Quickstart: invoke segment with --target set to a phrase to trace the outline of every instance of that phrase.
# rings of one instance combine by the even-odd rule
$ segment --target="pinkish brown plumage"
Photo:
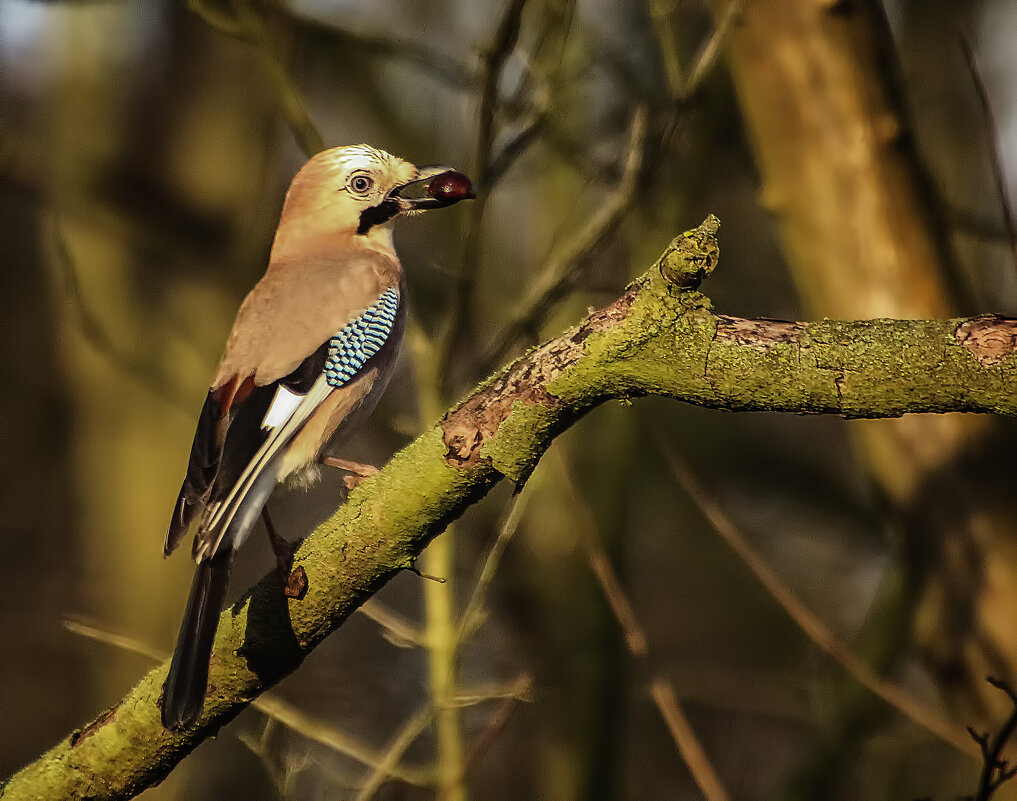
[[[203,706],[212,644],[235,550],[243,544],[276,484],[312,470],[325,450],[372,411],[391,376],[403,330],[405,286],[401,267],[393,246],[391,224],[401,214],[445,206],[474,195],[467,178],[446,168],[422,169],[374,148],[361,145],[323,151],[307,162],[294,179],[287,194],[266,273],[242,303],[200,416],[187,469],[166,537],[164,552],[169,555],[192,525],[196,525],[192,552],[198,565],[165,688],[161,720],[166,728],[179,729],[197,721]],[[446,193],[431,193],[434,180],[450,188]]]

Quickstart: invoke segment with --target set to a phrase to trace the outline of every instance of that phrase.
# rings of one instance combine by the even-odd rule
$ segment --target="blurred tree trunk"
[[[728,44],[729,63],[762,180],[762,203],[773,215],[802,295],[815,314],[860,318],[881,316],[940,317],[951,314],[958,296],[949,283],[951,262],[933,192],[914,153],[900,96],[898,65],[881,5],[871,0],[855,3],[802,3],[795,0],[757,0],[745,4]],[[1012,574],[1013,550],[1000,548],[1016,521],[1012,508],[1002,517],[987,516],[984,496],[956,464],[993,426],[992,420],[949,416],[912,416],[892,421],[865,421],[851,424],[861,457],[901,524],[906,559],[915,576],[918,608],[913,632],[919,646],[965,723],[987,714],[984,676],[989,673],[1011,676],[1017,659],[1011,615],[999,613],[1017,607],[1013,586],[989,580],[988,565]],[[728,3],[715,3],[719,15]]]

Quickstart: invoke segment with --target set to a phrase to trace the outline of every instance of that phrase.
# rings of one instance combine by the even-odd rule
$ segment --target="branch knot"
[[[719,259],[719,245],[716,238],[720,225],[720,219],[711,213],[697,228],[685,232],[673,240],[667,249],[657,261],[655,266],[669,283],[683,290],[696,289],[703,280],[712,273]]]

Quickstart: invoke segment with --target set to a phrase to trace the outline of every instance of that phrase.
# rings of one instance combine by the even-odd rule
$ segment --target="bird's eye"
[[[354,193],[361,195],[367,194],[374,187],[374,181],[372,177],[363,173],[356,173],[351,178],[348,185]]]

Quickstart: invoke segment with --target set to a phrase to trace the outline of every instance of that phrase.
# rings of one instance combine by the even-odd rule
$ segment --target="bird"
[[[242,303],[198,419],[187,468],[165,537],[164,556],[169,556],[190,529],[195,528],[192,551],[196,569],[162,696],[161,720],[165,729],[180,730],[193,725],[201,716],[207,690],[209,662],[235,553],[248,537],[275,487],[282,482],[308,485],[315,480],[323,455],[340,443],[372,412],[391,377],[404,330],[406,282],[394,247],[392,225],[397,218],[476,197],[468,176],[447,167],[420,167],[365,144],[327,149],[307,160],[287,190],[265,273]]]

